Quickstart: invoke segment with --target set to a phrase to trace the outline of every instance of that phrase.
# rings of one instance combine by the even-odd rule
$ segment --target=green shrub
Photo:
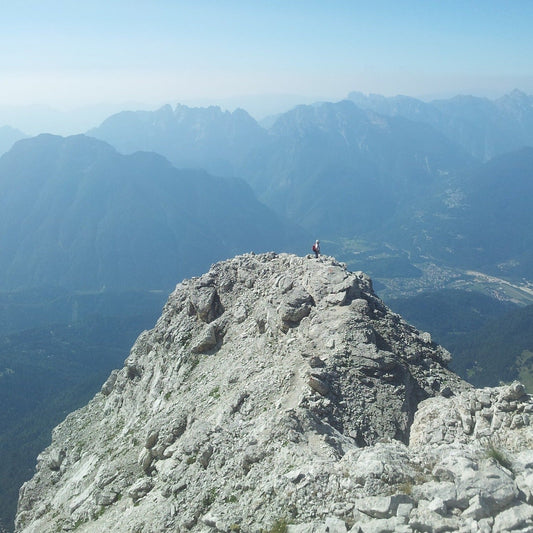
[[[499,464],[506,469],[511,470],[512,464],[510,460],[507,456],[502,450],[498,448],[492,443],[490,443],[487,449],[486,453],[487,457],[495,460]]]
[[[274,523],[268,533],[286,533],[287,531],[288,526],[288,522],[286,518],[278,518]]]

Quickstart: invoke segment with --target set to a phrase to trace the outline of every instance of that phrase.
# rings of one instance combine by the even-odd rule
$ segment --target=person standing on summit
[[[313,243],[312,249],[315,254],[315,257],[318,259],[320,252],[320,243],[318,239],[317,239],[314,244]]]

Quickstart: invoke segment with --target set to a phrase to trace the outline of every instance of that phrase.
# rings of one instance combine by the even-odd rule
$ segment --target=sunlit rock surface
[[[533,457],[532,402],[519,383],[495,389],[476,390],[445,367],[451,355],[393,313],[374,295],[370,278],[361,273],[352,273],[331,257],[311,258],[272,254],[245,255],[214,265],[206,275],[181,282],[170,296],[155,329],[141,333],[122,369],[114,371],[92,402],[70,415],[54,431],[52,445],[40,455],[35,476],[22,487],[16,523],[17,532],[75,531],[79,532],[240,531],[344,532],[461,531],[533,531]]]

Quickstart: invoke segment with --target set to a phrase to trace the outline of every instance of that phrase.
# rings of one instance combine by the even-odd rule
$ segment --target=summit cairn
[[[450,354],[389,310],[373,292],[371,280],[361,272],[352,273],[333,258],[322,256],[317,260],[283,254],[242,255],[214,265],[205,275],[181,282],[171,294],[154,329],[141,333],[122,369],[113,372],[89,405],[69,415],[54,431],[51,446],[39,456],[36,475],[21,488],[15,531],[45,533],[54,531],[147,533],[163,531],[317,532],[506,531],[532,531],[533,525],[533,403],[519,383],[500,388],[476,390],[447,369]]]

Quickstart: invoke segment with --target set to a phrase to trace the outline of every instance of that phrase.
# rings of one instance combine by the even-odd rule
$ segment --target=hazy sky
[[[461,92],[496,97],[516,87],[533,95],[533,0],[391,0],[387,1],[371,0],[211,0],[13,0],[2,5],[0,23],[0,106],[11,105],[46,104],[63,108],[100,103],[141,102],[152,105],[197,100],[222,100],[233,96],[273,94],[302,96],[308,99],[340,100],[353,90],[391,95],[404,94],[420,97],[447,96]]]

